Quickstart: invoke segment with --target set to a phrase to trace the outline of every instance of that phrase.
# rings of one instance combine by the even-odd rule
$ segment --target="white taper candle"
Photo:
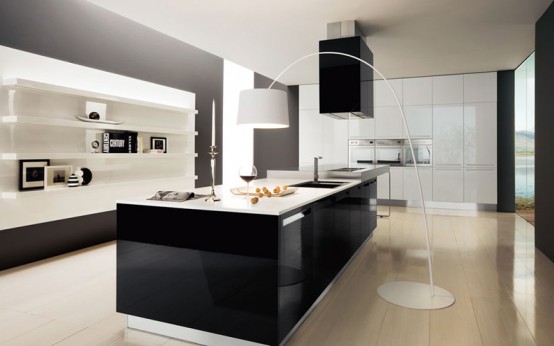
[[[215,146],[215,100],[214,98],[212,105],[212,140],[211,145],[214,146]]]

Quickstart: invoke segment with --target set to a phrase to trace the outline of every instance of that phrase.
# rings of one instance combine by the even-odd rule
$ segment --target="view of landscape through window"
[[[516,212],[528,221],[534,225],[535,185],[535,152],[534,148],[535,136],[535,105],[534,101],[535,87],[535,54],[533,53],[515,70],[515,186],[515,190]]]

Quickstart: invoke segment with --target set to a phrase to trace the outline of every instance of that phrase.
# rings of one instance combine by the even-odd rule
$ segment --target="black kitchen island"
[[[128,315],[128,326],[202,344],[217,345],[283,345],[314,305],[376,227],[376,176],[389,171],[385,168],[377,168],[363,179],[339,179],[345,183],[333,189],[311,188],[299,188],[295,193],[281,197],[262,198],[257,204],[251,205],[241,196],[231,194],[228,187],[218,186],[215,191],[222,201],[213,203],[198,199],[181,202],[163,202],[137,198],[119,201],[117,205],[117,311]],[[252,191],[257,186],[291,185],[307,179],[282,179],[270,178],[253,181]],[[197,189],[196,194],[206,194],[209,189]]]

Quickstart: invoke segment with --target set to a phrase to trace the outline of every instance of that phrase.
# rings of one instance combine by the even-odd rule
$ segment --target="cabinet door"
[[[455,104],[451,105],[433,106],[433,156],[432,161],[434,166],[454,166],[461,167],[463,164],[464,126],[463,115],[464,110],[462,104]]]
[[[464,168],[464,202],[470,203],[474,203],[497,204],[497,168]]]
[[[432,77],[421,77],[419,78],[407,78],[403,80],[403,106],[412,105],[433,105],[432,96]]]
[[[374,115],[375,123],[375,138],[388,139],[395,139],[402,138],[403,130],[403,125],[402,116],[398,107],[392,106],[394,107],[375,107],[375,117]]]
[[[391,179],[390,187],[390,198],[394,200],[403,200],[403,174],[402,167],[390,167],[390,181]],[[377,197],[380,199],[389,199],[389,174],[383,174],[378,177],[377,182]]]
[[[348,120],[349,131],[348,129],[349,134],[349,138],[356,139],[375,139],[375,118],[367,119],[356,119],[352,118]]]
[[[371,211],[372,213],[370,181],[366,181],[361,184],[361,194],[360,198],[361,210],[361,221],[360,240],[360,244],[364,242],[369,236],[373,230],[372,225],[372,218]],[[375,202],[375,209],[376,211],[376,199]],[[375,179],[371,181],[375,182]]]
[[[464,74],[464,103],[483,102],[497,102],[497,72],[489,72],[487,73]]]
[[[453,75],[449,76],[438,76],[432,77],[433,81],[433,105],[444,104],[460,104],[464,102],[464,96],[463,89],[464,83],[463,75]]]
[[[350,220],[349,241],[350,247],[349,251],[350,255],[354,254],[357,250],[361,243],[362,223],[362,186],[361,184],[348,190],[349,197],[350,211]]]
[[[369,183],[368,190],[369,188],[369,223],[370,229],[368,235],[362,234],[365,236],[364,240],[370,235],[377,226],[377,179],[372,179]],[[367,193],[367,190],[364,192]],[[368,195],[363,194],[366,196]]]
[[[496,166],[497,158],[497,114],[496,103],[466,103],[464,106],[464,165],[469,166]]]
[[[433,167],[433,201],[442,202],[456,202],[460,203],[464,201],[463,195],[464,191],[463,187],[464,185],[463,170],[461,167],[457,168],[451,167]]]
[[[335,215],[334,202],[331,197],[314,203],[314,281],[316,289],[315,296],[317,297],[333,279],[337,271],[337,263],[340,263],[335,250]]]
[[[426,106],[412,106],[404,107],[404,111],[406,119],[410,133],[411,138],[431,138],[433,135],[433,116],[432,112],[433,110],[431,104]],[[404,138],[409,138],[406,131],[404,128]]]
[[[385,107],[390,106],[399,107],[394,97],[394,94],[386,84],[385,80],[376,80],[373,85],[374,89],[374,107]],[[402,79],[397,79],[393,80],[388,80],[398,98],[401,105],[403,101],[402,84]]]
[[[299,85],[299,109],[302,110],[319,110],[319,84],[311,84],[307,85]]]
[[[315,294],[318,290],[314,280],[315,269],[314,258],[314,215],[311,205],[285,214],[282,218],[282,226],[279,231],[278,282],[279,288],[284,288],[279,290],[279,303],[288,308],[280,310],[278,318],[279,328],[278,332],[280,341],[287,334],[313,303]],[[303,287],[292,296],[287,288],[296,286]],[[223,270],[214,270],[218,272],[227,272]],[[246,221],[247,217],[242,219]]]
[[[333,277],[339,272],[342,267],[350,258],[350,203],[348,191],[343,191],[335,194],[335,198],[334,209],[335,213],[334,236],[334,241],[333,243],[335,262],[338,265],[334,268]]]
[[[299,166],[313,165],[313,156],[323,156],[323,139],[322,135],[323,127],[323,123],[322,116],[320,115],[318,110],[299,110]]]
[[[403,167],[403,200],[411,200],[420,201],[420,196],[416,172],[414,167]],[[432,200],[433,184],[433,180],[432,169],[429,167],[418,167],[419,174],[423,191],[423,195],[426,202]]]
[[[324,163],[327,164],[348,165],[348,121],[335,119],[327,116],[319,116],[322,118],[323,128],[322,143],[323,141],[323,155]],[[313,163],[313,155],[311,160]]]

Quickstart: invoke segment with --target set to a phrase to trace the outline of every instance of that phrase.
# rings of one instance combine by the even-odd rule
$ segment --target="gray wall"
[[[554,262],[554,215],[552,207],[554,203],[554,161],[552,153],[554,149],[554,116],[552,116],[554,108],[554,99],[553,95],[554,85],[554,5],[551,5],[536,24],[535,47],[535,241],[536,247],[544,253],[550,260]]]
[[[254,130],[254,163],[258,171],[258,178],[265,178],[267,175],[267,170],[289,168],[298,166],[299,154],[299,119],[298,96],[298,86],[294,86],[288,87],[280,83],[276,83],[272,88],[283,90],[287,92],[289,108],[289,128],[279,129],[258,129]],[[255,73],[254,78],[254,88],[268,88],[273,80],[259,74]]]
[[[498,150],[497,181],[497,189],[498,193],[497,200],[497,211],[515,213],[515,158],[514,154],[515,150],[515,140],[514,136],[515,130],[515,73],[513,69],[508,71],[499,71],[497,75],[497,92],[498,96],[497,109],[497,146]]]

